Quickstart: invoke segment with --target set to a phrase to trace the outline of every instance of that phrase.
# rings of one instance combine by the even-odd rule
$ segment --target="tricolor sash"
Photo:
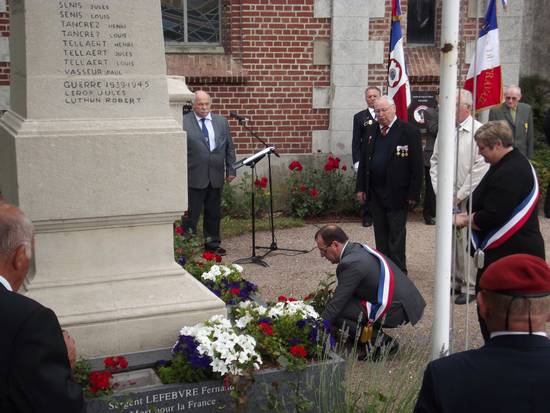
[[[539,195],[539,188],[535,170],[530,163],[534,182],[532,189],[525,199],[516,207],[512,213],[511,217],[507,220],[503,226],[494,230],[490,231],[484,239],[480,240],[477,234],[472,231],[472,237],[471,241],[474,249],[483,251],[495,248],[501,245],[516,233],[523,226],[530,216],[533,210],[536,206]]]
[[[366,309],[368,317],[369,324],[372,324],[383,316],[390,308],[393,300],[394,282],[393,272],[388,262],[384,256],[374,249],[365,244],[362,244],[364,249],[379,260],[380,264],[380,272],[377,296],[377,303],[373,304],[365,300],[361,300],[361,305]]]

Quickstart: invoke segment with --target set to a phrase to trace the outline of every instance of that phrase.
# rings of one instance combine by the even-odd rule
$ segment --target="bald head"
[[[0,203],[0,275],[4,276],[10,283],[13,289],[17,291],[24,280],[27,274],[30,264],[30,260],[32,253],[32,245],[34,230],[32,223],[22,212],[18,207],[5,203]]]
[[[511,109],[515,109],[517,106],[522,97],[521,90],[518,86],[514,85],[511,85],[505,89],[505,103],[507,107]]]

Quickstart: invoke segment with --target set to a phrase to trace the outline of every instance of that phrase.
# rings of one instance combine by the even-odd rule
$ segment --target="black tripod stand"
[[[252,255],[249,257],[236,260],[234,263],[241,264],[252,263],[260,265],[264,267],[270,266],[263,260],[263,256],[257,256],[256,253],[255,224],[256,217],[255,202],[255,164],[264,157],[266,153],[270,154],[274,149],[273,147],[268,147],[254,155],[239,162],[234,166],[237,169],[242,166],[249,166],[251,169],[251,212],[252,234]]]
[[[275,234],[273,200],[272,170],[271,165],[271,153],[275,154],[277,157],[281,157],[272,146],[273,150],[267,153],[268,159],[269,194],[270,201],[269,216],[270,220],[271,242],[270,246],[265,247],[261,246],[254,247],[256,248],[268,250],[261,257],[265,257],[273,251],[278,251],[294,252],[302,254],[308,253],[310,250],[303,250],[284,248],[279,248],[276,241]],[[238,123],[242,126],[256,139],[263,144],[265,148],[271,147],[262,139],[249,127],[246,125],[247,119],[238,115],[234,112],[230,112],[230,116],[237,119]],[[253,229],[253,244],[255,240],[254,237],[254,226]],[[254,183],[254,172],[252,175]]]

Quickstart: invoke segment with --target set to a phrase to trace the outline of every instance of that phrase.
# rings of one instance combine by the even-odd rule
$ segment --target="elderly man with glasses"
[[[529,159],[532,159],[534,152],[534,132],[533,113],[530,105],[520,102],[522,97],[521,90],[518,86],[512,85],[505,90],[505,102],[499,106],[495,107],[490,110],[489,117],[489,121],[498,120],[503,120],[507,121],[513,133],[513,146],[517,148],[521,153]]]

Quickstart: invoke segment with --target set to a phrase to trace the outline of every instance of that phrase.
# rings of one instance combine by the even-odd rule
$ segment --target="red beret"
[[[550,268],[544,260],[538,257],[526,254],[514,254],[500,259],[489,265],[481,277],[479,285],[481,289],[492,291],[508,295],[517,296],[541,296],[550,294]]]

